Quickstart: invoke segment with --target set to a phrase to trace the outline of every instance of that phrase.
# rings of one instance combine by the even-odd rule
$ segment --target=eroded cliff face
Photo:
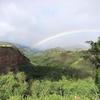
[[[22,65],[23,63],[23,65],[29,62],[29,61],[17,48],[12,46],[13,45],[0,45],[0,73],[8,73],[6,72],[11,71],[15,72],[19,70],[17,66]]]

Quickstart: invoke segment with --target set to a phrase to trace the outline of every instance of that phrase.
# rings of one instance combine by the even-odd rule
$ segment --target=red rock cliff
[[[15,66],[19,66],[18,65],[27,63],[29,60],[15,47],[8,45],[4,45],[6,46],[3,45],[1,46],[0,47],[0,73],[5,73],[9,71],[16,71],[19,69]]]

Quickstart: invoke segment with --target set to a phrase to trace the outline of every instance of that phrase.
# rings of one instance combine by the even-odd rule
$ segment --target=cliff
[[[20,50],[14,46],[10,44],[0,44],[0,73],[8,73],[6,72],[11,71],[15,72],[19,70],[17,66],[21,65],[25,65],[25,64],[29,63],[29,59],[28,59],[24,56],[22,52],[18,51]]]

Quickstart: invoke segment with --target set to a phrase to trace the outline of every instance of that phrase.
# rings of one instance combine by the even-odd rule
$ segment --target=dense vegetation
[[[59,81],[52,81],[44,79],[40,80],[36,80],[36,79],[31,80],[30,85],[25,79],[25,74],[21,72],[15,75],[12,73],[10,73],[6,75],[0,76],[0,99],[3,100],[74,100],[74,97],[77,96],[78,96],[79,100],[99,100],[97,92],[97,89],[92,78],[88,78],[83,80],[80,79],[76,81],[67,79],[63,76]]]
[[[95,83],[96,73],[95,65],[92,64],[90,60],[86,59],[83,59],[87,56],[83,56],[87,54],[87,51],[68,51],[58,48],[54,49],[52,49],[44,51],[41,51],[33,54],[28,52],[28,54],[27,55],[25,51],[26,56],[30,59],[31,63],[28,65],[20,66],[20,72],[16,73],[10,72],[8,74],[0,76],[0,100],[75,100],[75,96],[76,98],[77,96],[78,100],[99,100],[99,91],[98,87]]]

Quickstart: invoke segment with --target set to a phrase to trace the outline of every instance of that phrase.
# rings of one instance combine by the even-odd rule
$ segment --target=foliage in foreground
[[[24,73],[22,72],[16,74],[10,73],[9,73],[6,75],[4,75],[0,76],[0,100],[74,100],[74,97],[77,96],[78,96],[79,100],[98,100],[97,88],[96,87],[93,80],[90,78],[82,80],[72,81],[74,80],[68,80],[64,77],[62,77],[62,79],[58,81],[42,80],[34,80],[34,79],[29,82],[26,82],[26,77]]]
[[[96,71],[95,74],[96,72],[95,77],[95,83],[99,90],[100,92],[100,36],[96,42],[92,41],[87,41],[87,43],[89,43],[91,47],[87,52],[86,57],[84,58],[88,58],[95,67]]]

